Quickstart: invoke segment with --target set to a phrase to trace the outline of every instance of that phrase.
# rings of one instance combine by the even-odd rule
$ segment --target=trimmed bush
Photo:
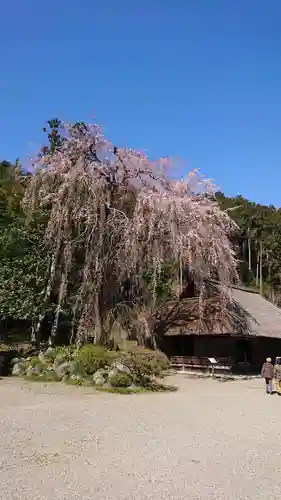
[[[74,359],[74,360],[70,362],[70,373],[75,376],[79,376],[78,375],[83,377],[86,376],[86,373],[84,365],[79,359]]]
[[[100,346],[89,345],[81,348],[77,351],[76,358],[84,367],[86,374],[92,375],[98,370],[102,369],[109,366],[115,361],[117,357],[117,353]]]
[[[109,382],[112,387],[128,387],[132,385],[133,380],[132,376],[127,373],[121,372],[117,373],[116,373],[109,377]]]
[[[69,346],[64,346],[66,347],[59,347],[55,349],[55,356],[54,363],[56,364],[60,364],[67,361],[69,362],[73,360],[77,352],[77,349],[73,347]]]
[[[137,347],[132,350],[124,355],[122,359],[124,365],[128,367],[133,377],[136,384],[146,387],[150,384],[151,380],[157,378],[161,378],[164,376],[165,372],[170,366],[168,358],[160,351],[154,351],[141,347]]]

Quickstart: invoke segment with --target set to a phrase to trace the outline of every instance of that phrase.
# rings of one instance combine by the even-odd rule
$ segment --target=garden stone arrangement
[[[169,361],[163,353],[139,347],[130,350],[118,352],[109,350],[101,346],[87,345],[80,348],[69,347],[49,348],[35,356],[24,358],[13,358],[12,363],[12,375],[33,380],[50,382],[55,381],[75,385],[92,386],[100,390],[125,393],[136,392],[146,390],[173,390],[174,388],[161,384],[159,380],[163,378],[169,367]]]

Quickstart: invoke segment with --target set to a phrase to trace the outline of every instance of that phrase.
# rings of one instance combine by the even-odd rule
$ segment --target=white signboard
[[[217,360],[214,358],[208,358],[211,364],[217,364]]]

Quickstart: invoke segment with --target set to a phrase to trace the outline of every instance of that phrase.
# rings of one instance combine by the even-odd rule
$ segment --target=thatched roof
[[[281,338],[281,309],[270,302],[257,293],[243,289],[232,289],[234,300],[238,303],[248,312],[251,317],[249,319],[249,334],[256,336],[264,336],[272,338]]]
[[[242,287],[228,288],[231,299],[229,303],[225,302],[221,303],[220,294],[221,285],[213,281],[208,283],[211,297],[209,306],[209,311],[206,315],[206,322],[202,325],[195,313],[194,320],[184,322],[184,317],[190,315],[190,308],[187,303],[182,303],[177,324],[166,331],[165,335],[176,335],[180,334],[187,335],[195,334],[199,335],[224,334],[239,336],[260,336],[272,338],[281,338],[281,309],[276,306],[255,292]],[[195,301],[193,308],[196,311],[196,299],[189,299]],[[180,325],[181,316],[183,320]]]

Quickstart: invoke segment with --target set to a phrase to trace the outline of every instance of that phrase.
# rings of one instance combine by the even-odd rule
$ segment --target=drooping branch
[[[55,337],[59,312],[67,302],[71,306],[79,339],[83,341],[89,328],[95,325],[95,342],[106,342],[106,334],[103,327],[106,316],[115,305],[114,298],[120,291],[124,280],[137,284],[148,267],[152,268],[155,289],[164,264],[169,261],[177,262],[180,257],[181,268],[188,268],[199,287],[205,277],[216,276],[223,284],[237,280],[235,255],[228,237],[236,227],[229,217],[208,194],[210,184],[198,178],[198,190],[196,186],[197,173],[190,175],[185,179],[176,181],[165,174],[162,161],[152,162],[143,154],[128,149],[118,149],[105,140],[98,126],[75,127],[63,125],[64,138],[57,150],[38,161],[37,171],[29,184],[24,202],[25,210],[32,212],[39,207],[49,210],[49,220],[45,238],[56,269],[50,273],[47,290],[53,289],[55,274],[57,291],[57,311],[53,331]]]

